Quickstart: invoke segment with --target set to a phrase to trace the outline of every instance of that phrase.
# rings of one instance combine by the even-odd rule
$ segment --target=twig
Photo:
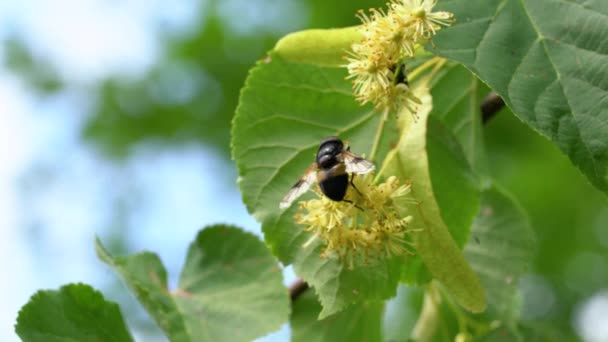
[[[289,292],[292,303],[309,288],[309,287],[308,283],[307,283],[301,279],[297,279],[296,281],[289,286]]]
[[[486,96],[482,102],[480,106],[482,117],[482,124],[486,124],[492,118],[503,108],[505,104],[503,99],[494,92],[492,92]]]

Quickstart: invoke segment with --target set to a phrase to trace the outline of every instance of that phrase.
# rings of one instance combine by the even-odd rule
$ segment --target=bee
[[[350,147],[345,147],[343,141],[337,137],[331,136],[321,142],[316,157],[316,161],[311,164],[300,179],[295,183],[282,200],[279,206],[281,209],[289,207],[295,200],[307,191],[316,180],[323,194],[328,198],[334,201],[341,201],[352,202],[345,199],[346,192],[349,184],[356,190],[358,190],[353,183],[353,177],[357,174],[366,174],[374,170],[375,166],[372,162],[350,152]]]

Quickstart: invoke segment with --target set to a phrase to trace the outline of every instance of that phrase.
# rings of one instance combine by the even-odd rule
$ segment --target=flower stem
[[[422,74],[428,69],[438,63],[442,60],[445,60],[442,58],[437,56],[432,58],[416,68],[410,73],[408,75],[408,80],[411,82],[421,75]]]
[[[373,161],[375,157],[379,147],[380,141],[385,124],[388,118],[389,110],[385,109],[382,114],[382,117],[380,122],[379,122],[377,130],[375,135],[375,139],[369,156],[368,159]]]

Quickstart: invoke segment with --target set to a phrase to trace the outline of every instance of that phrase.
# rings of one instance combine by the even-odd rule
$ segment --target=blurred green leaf
[[[482,192],[480,212],[473,225],[470,239],[464,250],[464,254],[475,272],[479,275],[487,295],[490,308],[494,310],[499,317],[511,323],[516,322],[519,317],[520,301],[517,285],[520,277],[527,271],[533,257],[535,248],[533,233],[526,215],[513,198],[505,194],[503,190],[493,187]]]
[[[589,1],[583,3],[555,0],[518,1],[514,0],[500,1],[475,0],[471,1],[446,1],[440,5],[455,14],[457,21],[453,27],[441,31],[433,41],[438,54],[462,63],[492,87],[506,102],[518,117],[555,143],[588,178],[598,189],[608,192],[608,95],[608,47],[602,38],[608,30],[608,1]]]
[[[321,342],[325,341],[329,342],[338,341],[357,341],[368,342],[381,341],[381,327],[382,315],[384,304],[379,302],[367,303],[361,303],[353,305],[341,312],[319,321],[317,318],[321,310],[321,306],[310,290],[298,298],[294,303],[291,317],[292,339],[293,342],[311,342],[316,341]]]
[[[350,270],[333,258],[320,259],[320,246],[317,242],[303,249],[303,245],[311,236],[294,222],[295,205],[284,211],[279,211],[279,202],[312,162],[320,141],[330,135],[337,135],[349,141],[353,151],[359,154],[369,152],[376,137],[380,137],[379,149],[375,160],[382,160],[390,147],[390,141],[396,140],[397,128],[392,117],[385,125],[380,114],[375,112],[368,106],[362,107],[353,100],[350,83],[344,80],[346,73],[344,69],[323,67],[315,65],[289,63],[272,53],[265,62],[261,62],[252,70],[242,94],[233,125],[232,138],[233,155],[239,172],[239,184],[249,212],[262,222],[265,239],[282,262],[294,264],[296,272],[315,288],[324,307],[322,316],[331,314],[354,302],[365,299],[385,299],[393,296],[399,279],[400,267],[399,259],[392,259],[380,264],[366,265]]]
[[[438,191],[431,182],[431,173],[429,169],[430,160],[436,158],[434,162],[445,167],[436,169],[435,176],[440,178],[442,173],[449,177],[459,174],[458,180],[452,183],[453,190],[462,196],[457,202],[462,210],[460,215],[474,217],[468,211],[477,212],[479,197],[471,177],[467,177],[466,164],[454,162],[460,160],[455,153],[459,148],[455,140],[450,138],[447,130],[441,127],[440,123],[429,114],[432,107],[430,95],[421,96],[423,103],[418,113],[420,119],[410,124],[398,145],[389,155],[382,169],[383,175],[397,175],[403,179],[410,179],[412,183],[412,196],[417,203],[404,203],[409,209],[404,213],[414,216],[413,226],[421,230],[412,235],[417,253],[433,276],[443,283],[459,304],[473,312],[483,311],[486,306],[484,291],[478,279],[464,258],[455,239],[464,243],[470,226],[459,224],[467,220],[450,216],[442,217],[434,190]],[[443,222],[448,217],[454,222]]]
[[[124,321],[119,308],[116,303],[105,300],[102,294],[88,285],[82,284],[69,284],[62,287],[58,290],[45,290],[39,291],[31,297],[29,302],[19,312],[15,328],[16,332],[22,340],[27,342],[34,341],[48,342],[89,341],[114,341],[118,342],[133,341]]]
[[[423,300],[424,290],[420,287],[399,286],[396,297],[386,303],[386,308],[384,312],[383,327],[383,340],[387,342],[408,342],[411,334],[418,319]]]
[[[577,258],[590,252],[606,258],[604,233],[607,226],[605,219],[608,208],[605,194],[593,187],[586,178],[556,146],[527,127],[506,109],[491,121],[484,130],[487,143],[493,176],[516,197],[530,217],[531,224],[537,236],[537,253],[533,260],[532,272],[546,282],[549,293],[555,301],[549,315],[538,317],[533,313],[537,307],[534,303],[524,303],[522,310],[528,309],[532,312],[521,312],[524,317],[536,317],[551,325],[559,326],[566,333],[574,334],[575,325],[570,324],[578,312],[579,305],[593,294],[605,288],[605,274],[602,262],[587,264],[588,268],[574,265]],[[574,267],[576,275],[569,272]]]
[[[472,223],[479,209],[480,195],[480,181],[478,175],[474,173],[466,159],[460,144],[447,128],[432,115],[427,123],[426,144],[426,152],[428,156],[428,170],[432,185],[433,195],[437,201],[441,215],[457,245],[462,248],[468,239]]]
[[[480,81],[471,72],[461,65],[450,63],[441,70],[431,83],[431,94],[433,98],[433,109],[431,115],[441,120],[445,127],[449,128],[460,144],[471,167],[481,176],[487,174],[487,169],[481,122],[481,111],[480,107],[482,99],[489,93],[489,88]]]
[[[282,285],[280,268],[264,244],[253,235],[231,226],[215,225],[202,230],[190,247],[179,281],[179,288],[170,292],[167,287],[167,274],[159,259],[155,254],[147,252],[125,257],[112,257],[97,240],[97,250],[99,258],[119,273],[132,291],[169,338],[174,341],[247,341],[279,329],[282,324],[287,321],[289,302],[286,288]]]
[[[562,328],[555,325],[549,325],[529,322],[525,324],[517,326],[515,330],[505,327],[501,327],[478,339],[479,341],[486,342],[506,342],[519,341],[534,342],[557,341],[579,341],[581,338],[564,332],[559,329]]]
[[[200,24],[188,35],[177,37],[167,42],[165,47],[167,56],[139,79],[126,79],[118,75],[101,82],[96,90],[99,100],[96,104],[95,115],[88,119],[82,131],[82,136],[109,156],[118,157],[127,157],[140,142],[152,142],[161,147],[187,144],[193,142],[203,144],[220,152],[221,156],[228,157],[230,134],[230,122],[237,103],[238,94],[248,70],[256,59],[261,58],[266,50],[271,47],[278,35],[260,31],[257,35],[241,36],[228,32],[226,23],[216,14],[217,0],[209,2],[201,16]]]
[[[3,47],[2,52],[1,50],[3,62],[7,69],[19,75],[25,83],[40,95],[49,95],[61,91],[65,86],[63,79],[59,73],[53,69],[48,60],[41,59],[30,52],[28,46],[17,35],[7,37],[2,43]]]

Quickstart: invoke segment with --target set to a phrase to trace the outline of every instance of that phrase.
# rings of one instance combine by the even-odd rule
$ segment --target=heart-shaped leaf
[[[520,119],[555,143],[600,191],[608,192],[608,96],[608,46],[605,42],[608,31],[608,2],[603,0],[582,2],[557,0],[482,0],[460,1],[443,1],[440,6],[454,13],[457,22],[450,28],[440,31],[434,40],[437,53],[463,64],[490,86],[502,97]]]
[[[321,245],[315,242],[304,249],[303,244],[312,236],[293,222],[297,205],[283,211],[279,211],[279,201],[313,161],[319,142],[328,136],[335,135],[349,141],[353,152],[364,155],[371,153],[374,145],[378,147],[373,160],[381,161],[388,152],[391,141],[395,142],[398,132],[393,115],[387,119],[367,105],[363,107],[353,100],[350,82],[345,81],[346,70],[310,64],[299,64],[286,61],[274,53],[252,70],[241,95],[240,103],[234,120],[232,136],[233,155],[239,171],[239,183],[247,209],[262,223],[265,239],[279,259],[286,264],[293,263],[296,272],[315,288],[323,305],[322,317],[336,312],[356,301],[368,299],[381,300],[394,296],[401,272],[401,261],[397,258],[351,270],[333,258],[321,259]]]
[[[26,342],[65,342],[76,341],[91,342],[98,341],[119,342],[134,341],[129,333],[118,306],[116,303],[105,300],[101,293],[95,290],[91,286],[83,284],[69,284],[62,287],[58,290],[42,290],[33,295],[30,300],[20,311],[15,329],[20,338]]]
[[[112,267],[123,279],[171,341],[248,341],[279,329],[281,325],[286,322],[289,310],[289,302],[286,288],[282,285],[280,268],[264,244],[253,235],[234,227],[218,225],[202,230],[190,247],[179,281],[179,287],[171,292],[167,287],[167,274],[160,260],[155,254],[146,252],[124,257],[112,257],[97,240],[97,251],[100,259]]]

